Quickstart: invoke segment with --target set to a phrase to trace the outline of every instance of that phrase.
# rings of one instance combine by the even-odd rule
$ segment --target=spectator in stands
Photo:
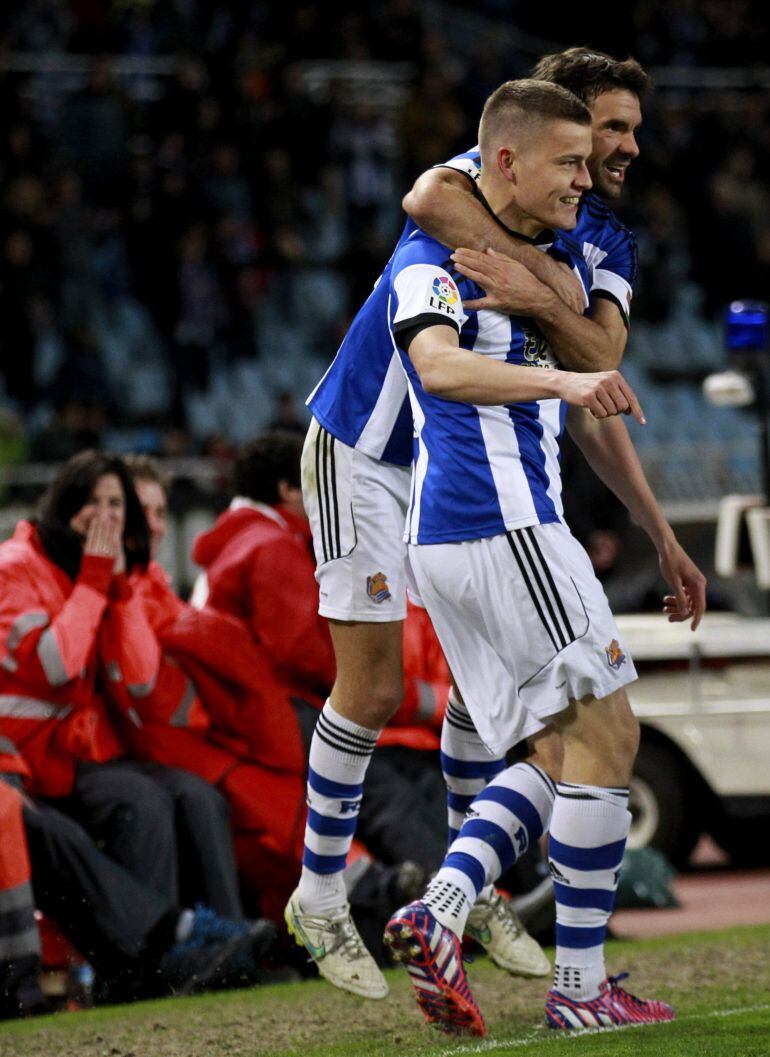
[[[12,539],[0,545],[0,734],[16,744],[30,770],[29,791],[55,800],[62,810],[76,818],[116,861],[174,906],[182,894],[209,903],[218,913],[236,920],[242,918],[227,804],[221,794],[188,772],[143,764],[125,759],[120,727],[131,726],[132,704],[150,691],[159,665],[159,649],[140,598],[132,592],[127,575],[150,558],[148,529],[130,477],[121,459],[89,451],[71,458],[42,499],[36,520],[19,522]],[[112,722],[105,707],[105,692],[122,703],[122,715]]]

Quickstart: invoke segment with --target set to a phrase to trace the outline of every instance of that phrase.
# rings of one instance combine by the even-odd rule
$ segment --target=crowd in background
[[[473,144],[483,99],[500,81],[526,74],[538,52],[570,42],[592,44],[658,67],[740,66],[743,88],[672,88],[664,77],[648,104],[622,217],[639,236],[641,272],[633,319],[665,324],[688,289],[690,317],[713,318],[731,296],[760,296],[770,287],[770,230],[766,174],[770,163],[770,95],[761,70],[766,19],[759,4],[677,3],[631,5],[624,25],[606,21],[599,4],[559,23],[559,42],[543,16],[512,0],[435,5],[409,0],[337,4],[332,19],[320,4],[216,3],[146,0],[122,3],[33,0],[0,13],[0,96],[5,120],[0,148],[0,376],[3,390],[0,445],[4,462],[62,459],[89,442],[169,454],[215,452],[253,434],[255,424],[302,424],[301,401],[335,351],[347,323],[375,280],[401,227],[400,197],[420,171]]]

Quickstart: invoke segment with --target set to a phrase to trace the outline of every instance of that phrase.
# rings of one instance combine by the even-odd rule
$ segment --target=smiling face
[[[526,144],[514,153],[512,164],[515,209],[520,215],[519,223],[513,225],[524,235],[535,235],[545,228],[557,228],[570,230],[576,225],[580,196],[591,187],[591,179],[586,165],[591,149],[591,128],[572,121],[553,120],[542,123],[536,134],[527,138]],[[505,152],[503,147],[500,160]]]
[[[601,93],[589,105],[592,117],[592,127],[593,143],[588,165],[595,191],[604,198],[617,199],[622,192],[627,166],[640,154],[635,135],[642,121],[640,102],[635,94],[626,90],[614,90]]]
[[[121,480],[114,474],[110,473],[99,477],[87,501],[75,515],[69,521],[70,528],[82,537],[86,536],[91,522],[96,514],[100,512],[107,512],[114,521],[118,523],[122,533],[125,523],[126,510],[125,505],[125,497]]]
[[[147,521],[150,532],[150,555],[153,561],[157,558],[159,549],[167,528],[168,518],[168,507],[165,489],[158,482],[138,478],[134,482],[136,491]]]

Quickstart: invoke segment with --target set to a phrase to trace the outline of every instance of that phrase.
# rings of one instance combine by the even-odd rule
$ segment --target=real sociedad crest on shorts
[[[605,649],[609,666],[617,672],[626,660],[626,656],[619,644],[617,640],[613,639],[609,645]]]
[[[375,603],[379,604],[392,598],[388,585],[385,573],[379,572],[367,577],[367,594]]]

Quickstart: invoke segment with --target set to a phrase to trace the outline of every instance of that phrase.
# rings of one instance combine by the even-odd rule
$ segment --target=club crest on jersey
[[[605,649],[606,654],[609,666],[616,671],[626,662],[626,656],[619,644],[617,640],[613,639],[609,645]]]
[[[384,573],[378,572],[371,576],[367,576],[367,594],[369,598],[376,603],[380,604],[392,598],[388,585],[386,577]]]
[[[523,353],[525,365],[544,368],[553,368],[557,366],[557,362],[545,338],[538,332],[524,324],[522,328],[524,338]]]
[[[436,310],[454,316],[456,311],[453,306],[459,301],[459,292],[454,282],[448,274],[439,274],[433,280],[429,302],[430,306]]]

